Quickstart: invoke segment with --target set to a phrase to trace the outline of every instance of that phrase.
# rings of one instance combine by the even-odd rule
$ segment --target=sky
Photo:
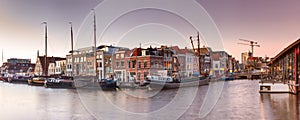
[[[107,7],[101,0],[0,0],[0,49],[3,49],[4,59],[13,58],[23,58],[30,59],[35,62],[37,51],[40,50],[40,55],[44,55],[44,26],[42,22],[46,21],[48,26],[48,56],[64,57],[70,50],[70,27],[69,22],[72,20],[75,40],[75,48],[86,47],[92,45],[93,33],[93,22],[91,9],[95,8],[97,16],[97,35],[98,39],[97,44],[116,45],[126,47],[138,47],[141,43],[143,47],[152,44],[164,44],[170,46],[191,47],[189,40],[190,35],[196,36],[196,31],[200,29],[200,33],[203,38],[202,44],[213,47],[212,43],[221,44],[208,35],[209,32],[214,32],[206,26],[202,28],[192,26],[199,23],[191,24],[193,18],[190,19],[178,14],[159,9],[145,9],[132,11],[116,16],[112,16],[120,9],[133,4],[134,0],[126,1],[118,1],[118,4],[114,4]],[[254,48],[254,56],[266,56],[273,57],[290,44],[299,38],[300,32],[299,14],[300,10],[300,1],[266,0],[251,0],[247,1],[243,0],[197,0],[198,4],[202,6],[215,24],[222,39],[224,49],[239,60],[242,52],[246,52],[251,50],[250,46],[237,44],[240,39],[256,40],[261,47]],[[179,7],[177,9],[183,11],[191,11],[192,7],[184,3],[173,4]],[[198,11],[188,12],[186,16],[193,16],[199,20],[204,16]],[[150,5],[147,0],[139,0],[145,4]],[[153,5],[158,3],[151,1]],[[107,20],[114,19],[111,21]]]

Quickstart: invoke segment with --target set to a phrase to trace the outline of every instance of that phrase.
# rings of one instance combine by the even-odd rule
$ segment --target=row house
[[[116,54],[113,54],[113,60],[114,58],[113,67],[115,76],[115,80],[116,79],[121,82],[129,82],[129,77],[126,77],[130,75],[127,75],[126,67],[128,63],[126,58],[129,57],[131,51],[128,49],[123,49],[121,50],[120,50],[114,53]]]
[[[211,61],[212,49],[208,47],[203,46],[205,47],[201,48],[200,49],[200,55],[201,59],[200,64],[202,74],[208,75],[209,73],[210,75],[211,67]]]
[[[129,56],[124,59],[127,61],[127,66],[126,70],[128,74],[128,79],[138,83],[140,82],[144,82],[146,79],[147,75],[154,76],[172,76],[173,71],[175,70],[174,66],[174,51],[170,48],[163,46],[160,48],[154,48],[150,47],[146,49],[138,48],[133,49]]]
[[[94,56],[94,47],[89,47],[81,48],[75,51],[73,51],[73,60],[74,64],[72,67],[72,56],[67,54],[66,59],[66,75],[69,76],[73,76],[71,75],[78,76],[93,76],[97,74],[99,78],[99,79],[108,78],[115,74],[114,73],[112,66],[113,58],[113,54],[121,49],[127,49],[125,48],[124,48],[112,46],[101,45],[96,48],[96,59]],[[98,69],[95,73],[95,67]],[[95,65],[95,58],[97,64]]]
[[[55,61],[56,65],[55,63],[55,75],[67,75],[65,74],[66,72],[66,59],[62,59],[64,60],[59,60]]]
[[[196,73],[198,70],[199,72],[198,58],[199,57],[195,56],[193,50],[185,48],[180,50],[178,46],[173,46],[172,49],[176,51],[176,55],[175,55],[178,59],[180,66],[180,76],[184,78],[186,77],[190,77]]]
[[[239,72],[241,69],[239,65],[239,61],[235,59],[235,58],[230,55],[229,62],[229,72],[231,73],[235,72]]]
[[[66,59],[67,58],[55,57],[52,56],[52,57],[39,56],[39,52],[37,55],[36,63],[34,71],[34,74],[39,76],[43,75],[41,76],[46,76],[55,75],[56,61],[65,61]]]
[[[66,55],[66,75],[69,76],[90,76],[95,75],[94,68],[94,47],[85,47],[74,51],[70,51],[73,52],[73,60],[71,55]],[[72,64],[73,61],[73,66]]]
[[[229,54],[227,52],[223,51],[215,51],[213,52],[212,53],[212,58],[211,56],[212,62],[212,69],[211,73],[212,71],[211,75],[218,76],[223,75],[227,73],[228,73],[229,69]]]
[[[97,66],[98,74],[100,79],[107,78],[111,78],[113,75],[114,77],[116,76],[114,72],[115,58],[114,54],[119,51],[130,50],[127,48],[112,46],[102,45],[98,47],[97,48]],[[122,58],[125,56],[118,56],[118,58]],[[119,64],[121,64],[120,62]]]
[[[86,76],[93,75],[97,74],[100,79],[113,77],[121,82],[127,82],[131,81],[138,82],[144,82],[148,75],[153,76],[173,76],[176,72],[182,77],[187,77],[196,76],[200,74],[199,70],[199,66],[201,66],[201,74],[206,74],[219,75],[224,74],[229,71],[229,67],[231,69],[236,68],[236,62],[232,61],[229,55],[225,51],[221,51],[213,52],[210,48],[204,47],[200,49],[201,65],[199,65],[199,57],[194,54],[198,51],[194,51],[190,49],[185,48],[180,50],[178,46],[169,47],[165,46],[161,46],[160,48],[154,48],[150,47],[145,49],[143,48],[135,48],[131,50],[126,48],[111,46],[102,45],[97,47],[96,51],[97,69],[95,73],[94,68],[94,59],[95,60],[93,47],[82,48],[77,50],[73,52],[73,60],[71,55],[66,55],[66,75],[71,76],[72,74],[72,60],[74,62],[73,75],[81,75]]]
[[[28,75],[32,75],[35,67],[35,64],[32,64],[30,59],[21,59],[15,58],[14,58],[7,59],[7,62],[2,64],[1,69],[1,73],[2,75],[7,74],[19,74]]]
[[[181,77],[188,77],[195,76],[199,76],[200,72],[199,71],[199,57],[197,51],[194,52],[192,49],[187,49],[187,47],[183,49],[179,49],[179,47],[177,46],[173,46],[172,49],[174,49],[176,52],[176,56],[177,56],[180,63],[180,71]],[[201,59],[200,64],[202,74],[209,74],[209,73],[211,66],[211,52],[213,51],[209,48],[205,47],[201,48],[200,49],[200,55]]]

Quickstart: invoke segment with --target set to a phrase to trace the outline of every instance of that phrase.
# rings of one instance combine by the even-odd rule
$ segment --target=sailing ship
[[[99,79],[99,74],[97,68],[97,54],[96,39],[97,41],[96,33],[97,35],[96,30],[96,14],[94,9],[91,11],[93,11],[94,25],[94,69],[97,80],[96,82],[98,82],[98,83],[103,90],[115,89],[118,88],[117,84],[117,80],[115,80],[113,75],[109,76],[111,77],[106,79],[100,78]]]
[[[197,37],[198,43],[198,47],[197,51],[194,47],[192,37],[190,37],[193,49],[194,54],[199,58],[198,62],[199,66],[199,76],[190,78],[181,78],[179,73],[180,73],[179,65],[180,67],[180,65],[177,57],[175,57],[176,62],[175,67],[179,67],[176,70],[178,71],[173,71],[173,73],[172,77],[168,76],[163,77],[155,76],[147,76],[147,80],[149,83],[149,87],[152,88],[173,89],[171,88],[188,87],[205,85],[209,84],[209,79],[205,73],[205,75],[201,75],[201,61],[200,50],[200,46],[199,31]]]

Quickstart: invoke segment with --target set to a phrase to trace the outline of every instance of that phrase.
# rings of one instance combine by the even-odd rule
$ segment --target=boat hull
[[[184,82],[184,81],[180,83],[172,83],[156,82],[150,82],[149,86],[150,88],[154,88],[155,90],[155,88],[168,89],[174,89],[184,87],[193,87],[197,86],[208,85],[209,83],[209,79],[205,79],[201,80],[197,80],[189,81]]]
[[[28,81],[28,85],[42,86],[44,85],[45,81],[45,79],[43,78],[32,78],[34,79],[29,79]]]
[[[48,88],[75,88],[74,85],[74,81],[72,80],[61,80],[58,82],[52,82],[48,81],[44,83],[46,84],[44,86]]]
[[[259,92],[262,93],[289,93],[291,92],[289,88],[289,85],[288,84],[278,83],[259,83],[259,89],[260,87]]]
[[[115,80],[102,80],[98,82],[100,86],[103,90],[107,90],[114,89],[118,88],[117,83],[117,81]]]
[[[30,78],[31,80],[31,77],[20,77],[14,78],[15,77],[11,78],[8,82],[15,83],[27,83]]]

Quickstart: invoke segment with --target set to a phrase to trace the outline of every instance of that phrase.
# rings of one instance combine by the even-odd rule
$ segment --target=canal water
[[[273,120],[295,120],[299,119],[299,109],[300,97],[295,95],[287,94],[258,94],[259,89],[257,80],[233,80],[235,81],[215,82],[209,86],[191,87],[166,90],[143,88],[136,89],[124,88],[122,90],[104,91],[96,87],[85,87],[74,89],[59,89],[47,88],[36,86],[29,86],[26,84],[13,84],[0,82],[0,119],[7,120],[17,120],[21,119],[40,120],[47,120],[60,119],[67,120],[71,119],[74,120],[119,119],[129,120],[146,119],[168,119],[172,120],[177,119],[183,120],[198,119],[210,120],[231,119],[256,120],[260,119]]]

